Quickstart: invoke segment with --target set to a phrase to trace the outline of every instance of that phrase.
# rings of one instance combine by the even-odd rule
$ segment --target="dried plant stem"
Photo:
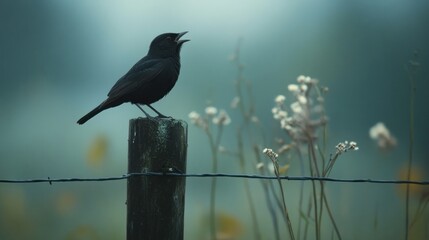
[[[314,181],[311,181],[312,184],[313,194],[314,213],[315,219],[315,226],[316,232],[315,230],[316,238],[317,240],[320,239],[319,236],[320,230],[318,214],[317,194],[317,190]],[[311,151],[312,145],[310,144],[308,144],[308,152],[309,158],[310,170],[311,176],[317,176],[315,166],[313,163]]]
[[[255,239],[261,240],[261,234],[259,230],[259,224],[257,219],[256,212],[254,205],[253,200],[249,186],[248,181],[248,179],[243,179],[244,183],[244,186],[246,194],[247,199],[249,203],[249,206],[252,220],[253,228]]]
[[[242,89],[243,82],[245,82],[243,75],[244,70],[244,66],[241,62],[240,57],[240,51],[241,39],[239,39],[234,55],[234,59],[233,61],[237,68],[237,75],[235,84],[236,86],[236,93],[239,100],[238,104],[238,108],[243,118],[243,122],[238,129],[237,137],[238,141],[238,155],[240,166],[241,173],[245,173],[245,162],[243,142],[241,133],[243,128],[247,130],[250,139],[252,140],[250,128],[249,130],[250,117],[253,112],[254,107],[253,100],[250,87],[248,85],[247,91],[249,98],[249,108],[247,109],[244,103],[244,97]],[[261,240],[261,232],[260,234],[258,219],[257,219],[255,207],[247,179],[244,179],[243,181],[246,194],[249,205],[252,221],[253,226],[254,236],[256,240]],[[257,157],[259,154],[257,151]]]
[[[261,183],[263,187],[265,198],[267,205],[268,209],[270,213],[274,229],[276,240],[280,240],[280,235],[278,223],[277,218],[277,214],[274,208],[270,195],[270,189],[273,194],[273,196],[278,205],[281,206],[279,202],[280,202],[275,194],[274,188],[272,184],[272,181],[261,180]],[[261,161],[260,154],[259,156],[260,151],[259,147],[257,145],[253,145],[253,149],[255,156],[256,162],[261,162]],[[262,168],[258,170],[261,175],[266,175],[266,169]]]
[[[415,81],[414,76],[419,65],[416,60],[417,56],[417,52],[413,55],[415,59],[409,63],[409,68],[408,68],[410,84],[410,106],[409,139],[409,150],[407,178],[408,182],[410,180],[413,156],[414,134],[414,109],[415,85]],[[409,199],[410,187],[408,183],[406,186],[406,192],[405,227],[405,239],[407,240],[409,236]]]
[[[284,195],[284,191],[282,185],[282,183],[279,177],[280,177],[279,174],[277,174],[279,184],[282,198],[285,215],[287,219],[287,224],[290,236],[292,240],[296,240],[295,239],[291,222],[286,205],[286,203]],[[278,169],[277,168],[277,173],[278,173]]]
[[[217,239],[216,236],[216,226],[215,207],[215,203],[216,185],[217,183],[216,178],[212,178],[211,185],[210,204],[210,227],[211,235],[213,240]]]
[[[317,223],[319,227],[317,233],[318,240],[319,239],[321,239],[321,227],[322,223],[323,207],[323,206],[324,186],[322,181],[319,181],[320,188],[320,192],[319,205],[318,204],[319,210],[318,219],[316,219],[316,223]],[[318,167],[317,158],[315,152],[315,146],[312,139],[309,139],[309,147],[311,159],[312,159],[315,167],[316,176],[320,176],[321,173],[320,172]]]
[[[322,198],[325,204],[328,214],[333,225],[335,234],[336,234],[338,239],[341,240],[342,238],[338,228],[329,205],[327,199],[324,189],[324,183],[325,182],[321,181],[322,194]],[[319,146],[318,148],[320,156],[322,159],[322,169],[324,169],[326,161],[325,160],[326,149],[327,137],[327,133],[328,135],[326,124],[323,128],[323,151]],[[339,155],[337,153],[332,161],[331,157],[328,165],[331,164],[331,166],[329,166],[324,170],[323,170],[322,176],[326,178],[326,174],[329,174],[335,162]],[[334,236],[334,233],[332,233],[332,240]]]
[[[275,237],[276,240],[280,240],[279,225],[278,227],[277,215],[271,200],[270,195],[269,183],[271,183],[271,181],[261,180],[261,182],[263,189],[267,206],[271,216],[274,229]],[[259,149],[256,145],[253,148],[257,161],[260,162]],[[264,169],[260,169],[259,171],[261,175],[266,175],[266,173]]]
[[[252,220],[253,228],[255,239],[259,240],[261,239],[261,235],[259,229],[259,225],[254,204],[249,185],[248,180],[249,179],[243,179],[244,186],[246,195],[246,198],[249,204],[250,211]],[[245,163],[244,150],[242,138],[241,131],[238,131],[237,135],[238,143],[238,153],[240,165],[240,169],[243,174],[245,173]]]
[[[278,223],[277,219],[277,215],[272,203],[268,186],[268,181],[264,180],[261,181],[261,182],[263,186],[265,197],[267,204],[268,209],[269,209],[273,224],[275,236],[277,240],[280,240],[280,235]]]
[[[429,199],[427,196],[425,199],[421,199],[419,203],[419,205],[416,212],[417,212],[410,224],[409,227],[411,229],[417,221],[423,214],[425,210],[425,209],[428,205],[429,201]]]
[[[212,178],[211,181],[210,203],[210,230],[212,238],[214,240],[216,239],[216,226],[215,207],[215,198],[216,192],[217,178]],[[217,151],[212,148],[212,172],[215,173],[217,172]],[[211,144],[209,145],[213,146],[212,141],[213,141],[211,137],[208,138],[211,139]]]
[[[336,234],[338,238],[339,239],[341,240],[342,238],[336,223],[334,219],[333,215],[330,208],[325,194],[323,194],[322,197],[326,207],[327,211],[332,223]],[[323,186],[324,182],[323,184],[322,182],[322,188]]]
[[[342,238],[334,218],[331,210],[328,203],[326,196],[324,192],[324,182],[321,182],[322,194],[322,198],[324,202],[328,212],[328,214],[330,218],[334,228],[334,230],[339,240],[340,239],[341,240]],[[329,174],[335,162],[339,155],[339,153],[336,153],[333,158],[330,158],[328,165],[323,172],[322,177],[327,177]]]
[[[282,183],[280,178],[279,167],[277,160],[275,157],[270,156],[271,161],[272,160],[274,167],[275,174],[277,177],[278,182],[281,194],[282,199],[283,207],[284,214],[286,218],[287,227],[289,231],[290,238],[293,240],[295,240],[294,234],[291,221],[289,216],[288,211],[286,204]]]
[[[308,219],[311,217],[312,201],[311,196],[309,199],[307,212],[306,217],[307,215],[307,219],[304,230],[304,235],[303,239],[306,240],[307,238],[308,229],[309,223]]]
[[[216,140],[214,140],[214,138],[212,134],[211,133],[210,129],[207,129],[206,131],[209,141],[212,154],[212,171],[213,173],[217,173],[218,165],[218,150],[222,133],[223,128],[222,125],[219,125]],[[211,181],[210,203],[210,229],[211,237],[213,240],[217,240],[216,233],[216,225],[215,206],[216,194],[217,178],[212,178]]]
[[[316,188],[315,183],[314,181],[311,181],[313,190],[313,203],[314,207],[315,223],[315,229],[316,239],[318,240],[319,238],[319,234],[320,230],[319,230],[318,213],[317,196]]]
[[[322,174],[322,176],[326,177],[327,176],[329,175],[332,169],[332,168],[336,161],[339,155],[339,153],[336,153],[333,158],[330,158],[327,166],[324,170]]]
[[[300,186],[299,206],[299,210],[300,216],[298,223],[297,239],[300,240],[301,228],[302,220],[304,219],[303,216],[303,206],[304,188],[304,183],[305,182],[301,181]],[[299,148],[297,146],[296,150],[298,154],[298,157],[300,165],[300,172],[303,177],[304,175],[304,163],[303,161],[301,152]],[[306,227],[308,225],[308,221],[307,220],[307,224]]]
[[[339,239],[342,239],[338,228],[334,218],[325,194],[324,182],[323,181],[319,181],[320,185],[320,211],[318,215],[319,219],[315,222],[319,224],[319,239],[321,234],[320,230],[320,226],[322,221],[323,205],[325,205],[328,212],[328,214],[333,225],[336,234]],[[339,153],[336,153],[334,157],[335,158],[330,159],[327,168],[323,171],[322,176],[325,177],[330,171],[339,155]],[[315,151],[314,150],[314,146],[312,141],[310,141],[309,144],[310,150],[309,148],[310,153],[309,153],[312,157],[315,163],[316,164],[317,164]]]

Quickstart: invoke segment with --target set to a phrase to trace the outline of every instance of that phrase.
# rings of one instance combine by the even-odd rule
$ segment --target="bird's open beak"
[[[176,36],[175,40],[179,46],[180,45],[183,44],[184,42],[191,41],[187,39],[181,40],[179,39],[189,31],[185,31],[185,32],[178,33],[177,38]]]

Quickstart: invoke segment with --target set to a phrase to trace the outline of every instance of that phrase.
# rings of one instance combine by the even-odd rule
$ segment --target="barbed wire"
[[[222,178],[241,178],[254,179],[277,180],[276,176],[257,175],[245,174],[208,173],[200,174],[187,174],[167,172],[146,172],[142,173],[130,173],[120,176],[112,177],[90,178],[60,178],[52,179],[49,177],[45,178],[31,179],[0,179],[0,183],[23,183],[21,184],[30,183],[49,183],[49,184],[61,182],[94,182],[115,181],[128,179],[132,177],[151,176],[161,176],[176,177],[197,178],[213,177]],[[291,181],[322,181],[329,182],[352,183],[363,183],[386,184],[406,184],[429,185],[429,181],[399,180],[389,180],[367,179],[344,179],[324,177],[298,176],[281,176],[279,179]]]

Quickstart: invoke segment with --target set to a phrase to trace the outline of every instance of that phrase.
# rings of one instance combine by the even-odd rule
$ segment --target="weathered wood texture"
[[[186,179],[181,177],[157,176],[136,176],[128,179],[127,190],[127,240],[155,239],[160,240],[183,240],[184,218],[185,188]],[[155,172],[166,172],[169,168],[182,173],[186,173],[187,135],[187,124],[183,121],[172,119],[157,119],[139,118],[130,120],[129,137],[128,173]]]

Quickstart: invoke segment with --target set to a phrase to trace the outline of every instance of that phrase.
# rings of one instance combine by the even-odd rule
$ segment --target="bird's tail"
[[[123,103],[120,98],[112,97],[110,97],[107,99],[98,106],[91,111],[87,114],[77,121],[77,123],[81,125],[83,124],[96,115],[102,111],[110,108],[115,107]]]
[[[96,115],[105,109],[105,108],[102,107],[102,104],[98,106],[81,118],[76,122],[81,125],[83,124]]]

